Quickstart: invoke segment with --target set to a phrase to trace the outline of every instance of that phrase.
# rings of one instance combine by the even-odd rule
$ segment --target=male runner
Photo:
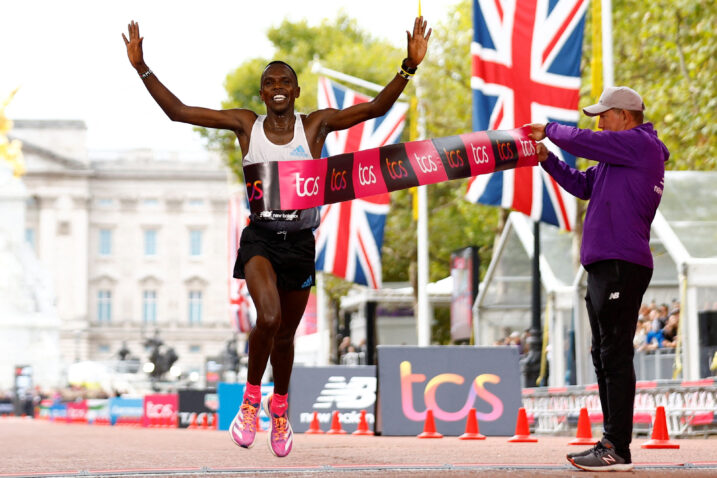
[[[251,215],[249,226],[243,230],[234,276],[246,279],[249,292],[257,309],[257,322],[249,337],[248,377],[243,402],[230,428],[231,439],[239,446],[249,449],[253,444],[256,431],[256,417],[261,398],[260,385],[267,363],[270,358],[274,375],[274,394],[263,401],[264,410],[271,417],[270,450],[278,457],[285,457],[292,450],[293,436],[287,417],[288,389],[294,358],[294,335],[306,306],[315,275],[315,247],[313,231],[319,224],[318,210],[314,208],[300,211],[268,211]],[[151,95],[171,120],[206,127],[232,130],[238,138],[245,165],[260,162],[319,158],[326,138],[330,132],[349,128],[364,121],[384,115],[394,104],[424,58],[431,32],[422,16],[414,20],[413,33],[407,32],[407,55],[397,73],[384,89],[371,101],[340,110],[328,108],[305,115],[294,112],[294,103],[300,92],[296,73],[287,63],[275,61],[268,64],[261,77],[260,95],[266,106],[266,116],[246,109],[216,110],[185,105],[163,85],[145,63],[138,23],[132,21],[128,27],[129,39],[123,34],[129,59]]]

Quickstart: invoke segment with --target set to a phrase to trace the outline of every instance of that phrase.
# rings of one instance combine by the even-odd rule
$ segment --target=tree
[[[660,0],[653,2],[644,2],[637,0],[613,0],[613,36],[615,84],[630,86],[643,96],[646,105],[645,120],[653,122],[661,138],[671,152],[670,160],[666,165],[667,169],[714,170],[717,166],[717,125],[714,120],[717,112],[717,83],[713,80],[717,65],[717,38],[714,27],[717,16],[717,5],[713,2],[696,2],[689,0]],[[584,106],[595,102],[589,95],[590,59],[592,47],[589,34],[586,34],[583,59],[583,86],[580,105]],[[592,120],[583,116],[580,123],[581,127],[592,127]]]

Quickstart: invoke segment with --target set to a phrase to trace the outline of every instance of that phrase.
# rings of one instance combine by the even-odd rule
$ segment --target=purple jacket
[[[586,265],[602,260],[618,259],[652,268],[653,262],[649,244],[651,225],[662,196],[665,164],[669,157],[669,151],[659,139],[650,122],[631,129],[617,132],[580,129],[556,123],[548,123],[545,129],[546,136],[560,148],[576,156],[600,162],[584,171],[572,168],[552,154],[541,165],[566,191],[582,199],[590,199],[585,217],[581,251],[581,264]]]

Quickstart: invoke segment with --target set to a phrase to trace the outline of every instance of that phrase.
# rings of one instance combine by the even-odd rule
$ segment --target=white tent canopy
[[[682,303],[680,332],[682,341],[678,356],[678,370],[682,363],[682,376],[690,381],[700,377],[698,312],[717,308],[717,190],[713,186],[717,180],[717,172],[670,171],[666,173],[663,199],[652,227],[651,245],[655,267],[651,283],[645,295],[645,301],[668,302],[676,298]],[[584,304],[585,274],[581,267],[575,270],[572,249],[572,235],[547,225],[541,227],[541,254],[540,259],[543,319],[548,321],[550,348],[550,386],[565,386],[567,340],[574,316],[576,376],[578,385],[594,381],[590,359],[590,331]],[[497,246],[474,305],[474,328],[477,345],[489,345],[508,328],[515,330],[529,328],[531,323],[531,294],[533,242],[532,222],[521,213],[511,213]]]

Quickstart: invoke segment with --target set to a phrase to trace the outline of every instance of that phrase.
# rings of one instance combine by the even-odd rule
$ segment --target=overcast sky
[[[173,124],[152,100],[129,63],[121,36],[132,18],[140,23],[146,62],[168,87],[186,104],[217,108],[226,95],[223,86],[226,74],[250,57],[272,57],[273,51],[265,32],[286,18],[295,21],[305,18],[314,26],[324,18],[334,18],[342,8],[365,29],[399,47],[405,47],[405,30],[410,29],[417,12],[417,0],[274,0],[267,2],[252,0],[135,0],[113,1],[79,0],[1,0],[0,12],[0,97],[4,97],[17,86],[21,88],[7,111],[10,119],[81,119],[88,125],[88,147],[95,151],[141,148],[199,152],[203,148],[201,140],[189,125]],[[431,25],[445,18],[448,9],[456,0],[422,0],[422,12]]]

